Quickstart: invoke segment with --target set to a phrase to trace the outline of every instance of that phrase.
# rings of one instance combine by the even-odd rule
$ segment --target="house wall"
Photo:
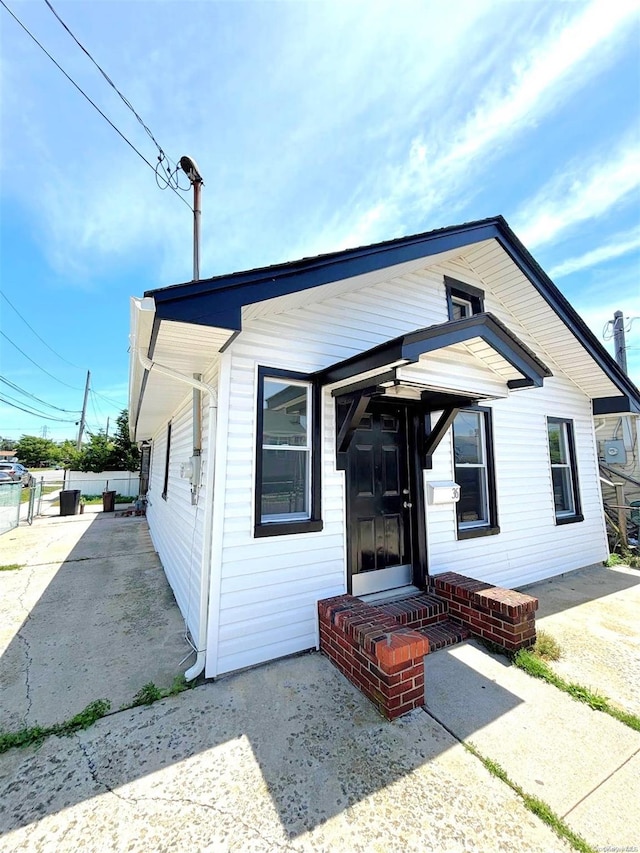
[[[216,485],[224,490],[224,516],[221,522],[220,565],[211,567],[219,610],[211,613],[208,645],[207,676],[213,676],[317,645],[316,600],[346,592],[345,501],[344,473],[336,470],[334,404],[328,389],[323,394],[322,532],[264,538],[253,538],[257,373],[258,365],[311,372],[414,329],[447,320],[443,274],[484,286],[467,264],[447,264],[314,302],[312,290],[304,306],[269,314],[250,312],[243,322],[243,333],[229,346],[230,386],[224,479]],[[430,572],[453,570],[507,585],[519,585],[604,558],[606,550],[596,471],[596,456],[589,400],[569,382],[503,304],[487,293],[485,307],[501,319],[550,366],[556,375],[543,388],[517,392],[493,404],[499,510],[502,532],[496,536],[457,542],[453,507],[427,509]],[[574,417],[584,523],[555,526],[545,416]],[[453,475],[450,439],[445,439],[425,479],[451,479]]]
[[[499,535],[457,541],[456,535],[455,504],[427,506],[427,542],[430,574],[451,570],[470,577],[512,588],[606,559],[608,552],[602,514],[602,502],[598,478],[597,455],[589,401],[566,379],[555,376],[545,381],[544,388],[514,393],[507,399],[486,403],[492,411]],[[584,521],[557,526],[555,519],[546,425],[546,416],[572,418],[574,427],[581,506]],[[452,436],[450,431],[434,454],[432,471],[425,471],[425,483],[454,478]]]
[[[167,423],[163,425],[153,437],[149,484],[147,514],[152,541],[161,561],[179,607],[194,641],[199,635],[203,532],[206,508],[204,489],[200,489],[197,505],[193,505],[191,499],[191,485],[189,480],[180,476],[180,465],[192,456],[193,449],[192,418],[192,389],[185,384],[185,398],[171,418],[172,428],[169,461],[169,474],[166,500],[162,497],[167,443]],[[209,395],[203,392],[202,455],[200,482],[205,483],[208,462],[206,451],[209,426]],[[212,370],[202,380],[216,387],[217,373]]]

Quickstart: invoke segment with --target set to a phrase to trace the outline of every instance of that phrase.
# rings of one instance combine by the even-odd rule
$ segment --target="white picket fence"
[[[106,491],[114,491],[119,494],[125,496],[137,497],[139,493],[139,472],[107,471],[98,473],[74,471],[66,471],[64,489],[71,490],[80,490],[82,495],[99,495]]]

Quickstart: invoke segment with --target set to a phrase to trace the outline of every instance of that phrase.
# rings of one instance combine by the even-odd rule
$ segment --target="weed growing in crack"
[[[0,754],[14,747],[22,747],[39,744],[46,738],[52,735],[63,736],[69,736],[80,730],[88,728],[99,719],[107,714],[110,708],[110,703],[106,700],[95,700],[80,712],[68,720],[48,726],[33,725],[16,732],[10,732],[0,733]]]
[[[13,571],[18,570],[24,567],[24,564],[19,564],[15,563],[13,564],[8,564],[0,565],[0,571]]]
[[[594,710],[600,711],[608,714],[636,731],[640,731],[640,717],[634,714],[622,710],[610,705],[607,697],[579,684],[568,682],[552,671],[546,663],[529,650],[523,649],[516,654],[513,659],[514,664],[533,677],[543,680],[571,696],[575,699],[589,705]]]
[[[567,841],[573,848],[581,853],[595,853],[594,848],[584,839],[570,828],[561,817],[556,814],[548,804],[539,798],[525,793],[519,785],[510,779],[506,771],[496,762],[480,753],[473,743],[462,741],[464,748],[478,759],[492,775],[500,779],[520,797],[525,807],[550,827],[558,837]]]

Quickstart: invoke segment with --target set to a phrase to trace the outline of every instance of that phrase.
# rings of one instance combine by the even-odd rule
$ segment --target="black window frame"
[[[549,470],[551,477],[552,500],[556,526],[575,523],[584,521],[581,504],[574,427],[574,419],[552,416],[546,416],[549,465]],[[574,508],[573,513],[559,516],[556,509],[553,485],[553,470],[554,464],[551,460],[551,448],[549,438],[549,427],[550,423],[566,425],[566,435],[568,459],[568,466],[571,476],[571,483]]]
[[[467,406],[460,409],[458,413],[469,412],[479,413],[483,416],[484,426],[484,444],[486,477],[487,483],[488,523],[460,529],[457,504],[455,505],[457,540],[463,540],[500,534],[500,529],[498,519],[498,508],[495,466],[493,427],[493,414],[491,408],[479,406]],[[456,479],[455,444],[455,417],[451,429],[454,479]]]
[[[169,479],[170,455],[171,445],[172,423],[170,420],[167,425],[165,462],[163,486],[163,490],[161,496],[166,502],[167,499]]]
[[[321,531],[323,527],[321,512],[321,429],[322,419],[321,404],[322,400],[321,387],[318,381],[308,374],[294,371],[259,366],[257,376],[257,404],[255,458],[254,509],[254,538],[316,532]],[[310,514],[309,519],[288,521],[284,520],[262,521],[262,451],[264,388],[264,379],[289,380],[306,383],[309,387],[311,398],[311,413]]]
[[[471,307],[471,315],[479,314],[484,312],[484,291],[477,287],[461,281],[445,276],[444,279],[447,303],[448,319],[453,321],[453,300],[457,298],[469,303]]]

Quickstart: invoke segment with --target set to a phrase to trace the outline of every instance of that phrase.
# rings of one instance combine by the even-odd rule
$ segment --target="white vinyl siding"
[[[455,506],[427,506],[427,540],[430,574],[452,571],[507,587],[516,587],[603,560],[608,554],[597,471],[597,461],[590,402],[564,377],[553,377],[546,380],[543,388],[515,392],[508,399],[486,403],[492,409],[497,501],[501,534],[487,538],[455,541]],[[573,418],[583,522],[558,526],[556,522],[547,435],[547,416]],[[449,479],[453,476],[452,443],[449,436],[444,438],[433,457],[433,469],[425,472],[425,482]]]
[[[153,544],[159,556],[179,607],[193,639],[198,638],[205,496],[201,488],[197,505],[191,505],[191,485],[188,479],[180,476],[180,466],[193,455],[192,408],[192,390],[184,384],[184,400],[172,416],[171,442],[168,483],[166,500],[161,497],[162,493],[165,467],[167,425],[162,426],[153,438],[147,514]],[[200,482],[205,483],[208,461],[206,454],[208,431],[208,395],[203,393],[202,454],[201,461]],[[215,377],[211,374],[204,379],[215,386]]]

